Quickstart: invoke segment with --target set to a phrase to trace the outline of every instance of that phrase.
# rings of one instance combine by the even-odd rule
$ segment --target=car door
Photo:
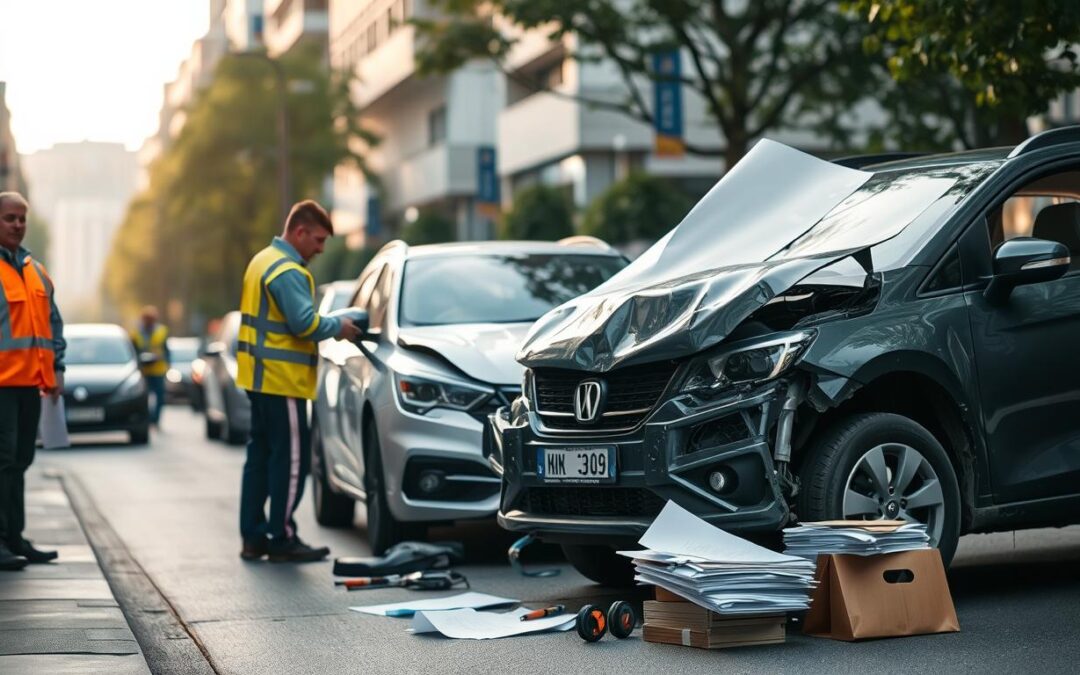
[[[381,378],[390,376],[384,360],[388,350],[384,337],[389,302],[395,276],[393,264],[388,263],[381,266],[374,275],[370,294],[362,308],[368,312],[369,326],[362,341],[363,349],[355,345],[344,355],[343,376],[346,392],[343,407],[345,434],[352,459],[359,468],[363,478],[364,454],[363,431],[362,425],[364,405],[368,403],[378,409],[379,403],[374,394]]]
[[[1016,287],[1006,302],[999,304],[988,303],[981,290],[966,293],[969,311],[995,502],[1008,503],[1079,493],[1080,489],[1080,361],[1075,354],[1080,337],[1080,235],[1073,241],[1060,241],[1070,247],[1074,262],[1071,271],[1057,280]],[[1008,219],[1014,200],[1028,197],[1012,196],[991,210],[983,226],[987,233],[986,246],[964,261],[966,282],[969,270],[991,270],[993,245],[1013,236],[1033,236],[1058,239],[1039,232],[1040,212],[1048,206],[1080,197],[1080,179],[1068,194],[1042,195],[1044,205],[1032,200],[1030,217]]]

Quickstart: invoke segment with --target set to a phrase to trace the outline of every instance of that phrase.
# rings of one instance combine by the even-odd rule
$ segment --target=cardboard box
[[[812,596],[812,603],[804,622],[804,634],[849,641],[870,638],[893,637],[959,631],[959,626],[939,552],[935,548],[874,556],[839,555],[835,554],[819,556],[816,578],[819,583]]]
[[[643,640],[651,643],[680,645],[706,649],[722,649],[738,647],[771,644],[780,644],[785,642],[785,636],[783,620],[781,622],[744,629],[738,633],[722,633],[693,631],[687,628],[682,629],[656,626],[646,623],[643,628]]]
[[[651,642],[714,649],[765,644],[783,643],[785,639],[786,615],[727,617],[690,602],[680,599],[676,601],[662,601],[656,600],[644,602],[644,623],[643,640]]]

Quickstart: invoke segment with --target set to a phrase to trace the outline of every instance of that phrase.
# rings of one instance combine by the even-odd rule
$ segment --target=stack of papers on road
[[[785,615],[724,617],[693,603],[664,601],[645,601],[643,636],[644,641],[712,649],[780,643],[785,642]]]
[[[784,529],[785,553],[813,560],[820,554],[851,554],[863,556],[877,555],[910,550],[928,549],[930,542],[925,524],[891,520],[887,521],[824,521],[803,523],[797,527]]]
[[[413,619],[412,630],[413,634],[438,633],[448,638],[467,639],[489,639],[544,632],[567,631],[575,628],[576,614],[562,614],[523,622],[519,618],[529,612],[529,608],[520,608],[506,613],[486,612],[478,612],[473,609],[463,609],[444,611],[418,611]]]
[[[647,550],[619,552],[635,561],[637,581],[654,585],[722,615],[751,615],[777,614],[808,609],[815,567],[812,561],[771,551],[712,526],[670,501],[638,542]]]
[[[474,592],[467,592],[456,595],[438,598],[413,600],[405,602],[357,607],[350,607],[349,610],[382,616],[401,617],[410,617],[420,611],[454,610],[461,609],[479,609],[497,607],[503,607],[518,604],[519,600]]]

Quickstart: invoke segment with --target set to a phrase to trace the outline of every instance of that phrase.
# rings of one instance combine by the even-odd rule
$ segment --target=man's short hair
[[[18,192],[12,191],[2,191],[0,194],[0,206],[1,208],[6,201],[12,201],[26,209],[29,210],[29,203],[23,195]]]
[[[313,200],[305,200],[294,204],[288,215],[286,222],[286,231],[290,231],[299,225],[320,226],[326,228],[333,236],[333,226],[329,215],[323,207]]]

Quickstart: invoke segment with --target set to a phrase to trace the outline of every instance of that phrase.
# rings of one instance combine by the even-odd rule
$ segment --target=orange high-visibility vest
[[[0,387],[34,387],[48,389],[56,386],[52,329],[50,324],[52,283],[43,265],[26,257],[21,274],[12,265],[0,260],[0,353]]]

